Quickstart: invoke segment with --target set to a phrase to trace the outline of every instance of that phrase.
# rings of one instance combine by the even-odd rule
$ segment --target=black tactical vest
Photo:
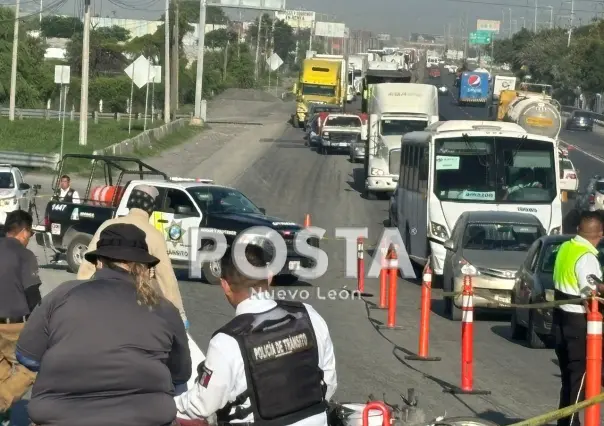
[[[72,189],[70,189],[65,195],[61,201],[67,203],[72,203],[73,201],[73,195],[75,191]]]
[[[263,313],[239,315],[228,324],[213,334],[223,333],[231,336],[237,340],[242,354],[248,389],[226,406],[217,412],[219,424],[227,424],[234,420],[242,420],[253,412],[254,424],[265,426],[281,426],[291,424],[326,411],[327,405],[324,399],[326,388],[323,382],[323,372],[319,367],[319,358],[316,338],[308,312],[302,303],[286,301],[276,301],[277,307]],[[242,405],[249,397],[251,406],[245,409]],[[235,407],[234,414],[230,414]]]

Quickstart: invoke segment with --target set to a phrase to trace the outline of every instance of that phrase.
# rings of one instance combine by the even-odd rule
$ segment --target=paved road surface
[[[398,308],[397,322],[404,328],[396,331],[378,331],[375,326],[385,320],[386,312],[369,309],[369,302],[345,300],[324,300],[328,290],[355,286],[355,280],[345,278],[344,241],[327,240],[322,245],[329,255],[330,264],[327,275],[313,282],[282,288],[289,291],[306,290],[311,294],[310,301],[327,320],[334,340],[338,369],[339,387],[335,397],[341,401],[364,401],[370,393],[398,402],[398,395],[410,387],[416,388],[420,395],[420,404],[431,415],[470,415],[483,417],[499,424],[507,424],[556,408],[559,384],[558,371],[553,350],[534,350],[510,339],[508,316],[479,315],[475,327],[475,388],[492,391],[488,396],[453,396],[443,391],[460,383],[460,323],[455,323],[441,317],[443,307],[439,296],[440,290],[434,290],[431,330],[431,354],[443,357],[442,362],[420,363],[403,360],[405,355],[417,349],[420,289],[416,282],[399,280]],[[311,215],[313,225],[326,228],[330,237],[337,226],[367,226],[370,230],[369,244],[377,241],[387,215],[387,201],[366,201],[361,195],[363,181],[360,166],[349,163],[346,156],[322,156],[304,146],[301,130],[283,126],[280,131],[274,130],[275,142],[265,142],[257,157],[241,176],[233,178],[235,185],[271,214],[299,222],[307,213]],[[213,331],[231,318],[233,311],[224,298],[220,289],[201,283],[182,280],[180,286],[192,326],[192,333],[202,347],[206,346]],[[449,119],[462,119],[480,112],[463,110],[443,99],[441,103],[441,115]],[[62,271],[45,270],[42,274],[47,289],[72,276]],[[597,170],[600,164],[586,157],[577,160],[583,174],[588,170]],[[371,278],[367,282],[368,291],[377,294],[377,281]],[[281,104],[284,123],[288,111]],[[293,103],[286,107],[293,111]],[[222,155],[219,148],[214,155]]]

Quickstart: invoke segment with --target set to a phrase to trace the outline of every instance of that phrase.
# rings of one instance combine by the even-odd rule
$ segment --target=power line
[[[509,8],[518,8],[529,9],[534,10],[534,5],[511,4],[507,3],[486,2],[482,1],[474,0],[443,0],[446,1],[460,3],[480,4],[487,5],[497,6],[501,6]],[[585,10],[575,9],[574,12],[594,13],[594,10]],[[549,10],[549,7],[538,7],[538,9],[545,10]]]

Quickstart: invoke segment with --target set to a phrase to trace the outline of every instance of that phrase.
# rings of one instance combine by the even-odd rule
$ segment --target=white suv
[[[560,190],[575,193],[579,190],[579,183],[578,174],[573,164],[570,159],[566,158],[560,158]]]
[[[21,172],[18,168],[8,164],[0,164],[0,224],[4,225],[6,218],[6,214],[19,209],[29,211],[32,193],[30,185],[24,182],[23,176]]]

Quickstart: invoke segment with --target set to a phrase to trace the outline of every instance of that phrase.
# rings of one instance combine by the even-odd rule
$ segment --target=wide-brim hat
[[[153,267],[159,263],[159,259],[149,253],[148,246],[146,242],[146,235],[142,230],[134,225],[128,224],[115,224],[109,226],[102,231],[98,242],[96,250],[89,252],[85,254],[85,259],[92,263],[96,263],[98,257],[102,257],[118,261],[140,263]]]

